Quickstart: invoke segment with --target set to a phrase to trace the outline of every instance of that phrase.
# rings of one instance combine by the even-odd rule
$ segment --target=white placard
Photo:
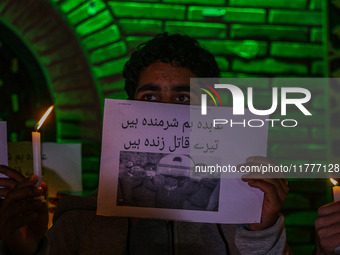
[[[42,143],[42,169],[43,175],[42,180],[48,184],[48,197],[55,197],[58,191],[82,191],[81,164],[81,144],[69,144],[47,143]],[[27,177],[33,175],[32,144],[31,142],[17,142],[8,144],[9,160],[9,166],[12,168],[17,170]]]
[[[7,143],[7,123],[4,121],[0,121],[0,164],[4,165],[8,165],[8,160]],[[5,177],[7,178],[8,177],[0,173],[0,178]],[[4,197],[0,197],[1,200]],[[1,189],[1,185],[0,187]]]
[[[249,186],[239,178],[206,178],[201,176],[197,179],[191,175],[195,166],[201,164],[200,159],[204,158],[204,165],[208,162],[224,165],[230,163],[234,165],[242,163],[250,156],[266,154],[267,134],[267,126],[257,129],[248,127],[231,129],[221,128],[210,144],[205,147],[197,144],[204,141],[203,137],[197,142],[193,142],[189,139],[191,130],[202,128],[190,116],[190,106],[134,101],[106,99],[105,103],[100,176],[97,211],[97,215],[149,218],[217,223],[252,223],[260,221],[263,198],[263,192]],[[247,112],[242,118],[248,119],[255,117]],[[151,170],[147,168],[154,168],[155,172]],[[222,110],[215,107],[217,111]]]
[[[5,121],[0,121],[0,164],[4,165],[8,165],[8,161],[7,144],[7,126]]]
[[[46,182],[48,186],[48,198],[57,198],[57,193],[63,191],[70,191],[77,192],[82,191],[82,179],[81,156],[81,144],[69,144],[47,143],[42,143],[42,181]],[[17,142],[8,144],[8,162],[10,167],[20,172],[27,177],[33,175],[33,165],[32,142]],[[54,199],[52,204],[50,199],[48,205],[49,209],[53,209],[56,205],[57,200]],[[53,215],[52,210],[50,210],[49,217],[49,227],[52,226]]]

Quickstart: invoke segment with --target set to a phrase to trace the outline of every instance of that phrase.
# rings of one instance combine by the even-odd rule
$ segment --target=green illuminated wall
[[[125,98],[124,83],[120,75],[125,61],[138,44],[163,31],[185,33],[196,38],[215,55],[224,77],[319,77],[326,76],[326,72],[323,33],[322,0],[144,0],[127,1],[91,0],[38,0],[26,2],[25,11],[18,11],[19,0],[1,0],[0,5],[0,18],[18,29],[18,33],[28,44],[37,55],[50,85],[49,89],[57,105],[57,132],[58,142],[80,142],[84,143],[83,162],[83,182],[86,189],[90,190],[96,187],[98,179],[100,144],[100,127],[93,124],[101,120],[103,98]],[[326,139],[326,88],[312,87],[313,100],[309,106],[315,115],[319,117],[320,122],[304,122],[292,133],[279,128],[270,129],[270,145],[268,151],[269,156],[279,162],[301,163],[326,161],[327,150]],[[329,187],[325,180],[290,180],[291,191],[285,205],[288,240],[296,254],[310,254],[314,247],[313,223],[317,207],[326,202],[326,192]],[[264,86],[262,93],[264,105],[269,96]],[[47,3],[55,8],[46,13]],[[28,22],[15,24],[17,19]],[[33,34],[33,26],[37,27]]]

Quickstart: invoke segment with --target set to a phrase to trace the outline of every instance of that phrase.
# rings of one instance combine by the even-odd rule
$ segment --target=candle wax
[[[36,185],[38,187],[42,186],[41,185],[41,178],[42,174],[41,165],[41,136],[40,132],[32,132],[32,140],[33,158],[33,164],[34,174],[38,176],[38,181]]]
[[[340,199],[340,186],[336,185],[335,186],[334,185],[332,189],[333,191],[333,196],[334,202],[339,201]],[[335,248],[334,253],[336,254],[340,254],[340,246],[339,246]]]
[[[337,201],[339,201],[340,199],[340,186],[334,186],[333,189],[333,194],[334,202]]]

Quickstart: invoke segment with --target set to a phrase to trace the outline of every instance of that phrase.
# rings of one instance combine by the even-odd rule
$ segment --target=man
[[[138,219],[96,216],[96,198],[66,197],[59,202],[54,219],[54,225],[47,233],[47,238],[43,237],[44,229],[40,227],[44,219],[44,206],[41,202],[30,199],[41,194],[46,190],[33,188],[36,178],[25,179],[15,176],[10,169],[2,167],[1,172],[12,177],[7,196],[1,208],[0,227],[3,253],[9,250],[17,254],[47,254],[49,246],[50,254],[163,254],[285,254],[285,232],[283,218],[279,212],[288,192],[287,180],[279,179],[252,179],[253,175],[247,175],[243,178],[250,186],[258,188],[265,192],[261,223],[257,223],[240,226],[166,221],[162,220]],[[213,55],[199,45],[197,41],[187,36],[171,35],[164,33],[156,36],[151,40],[141,45],[126,64],[124,70],[123,75],[126,80],[125,88],[130,99],[154,102],[188,104],[198,98],[190,98],[190,77],[218,77],[220,73]],[[262,157],[250,157],[245,164],[249,165],[272,164],[269,160]],[[0,184],[4,187],[4,180]]]

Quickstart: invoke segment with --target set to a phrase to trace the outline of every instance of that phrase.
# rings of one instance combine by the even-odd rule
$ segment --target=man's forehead
[[[187,67],[174,66],[168,63],[157,62],[152,64],[151,64],[142,71],[139,78],[139,84],[153,83],[162,84],[167,83],[171,84],[182,83],[190,83],[190,78],[195,76]]]
[[[163,84],[151,83],[147,83],[149,84],[140,85],[142,86],[138,87],[136,92],[151,91],[155,91],[170,90],[174,92],[190,91],[190,84],[182,84],[184,83],[178,84]]]

